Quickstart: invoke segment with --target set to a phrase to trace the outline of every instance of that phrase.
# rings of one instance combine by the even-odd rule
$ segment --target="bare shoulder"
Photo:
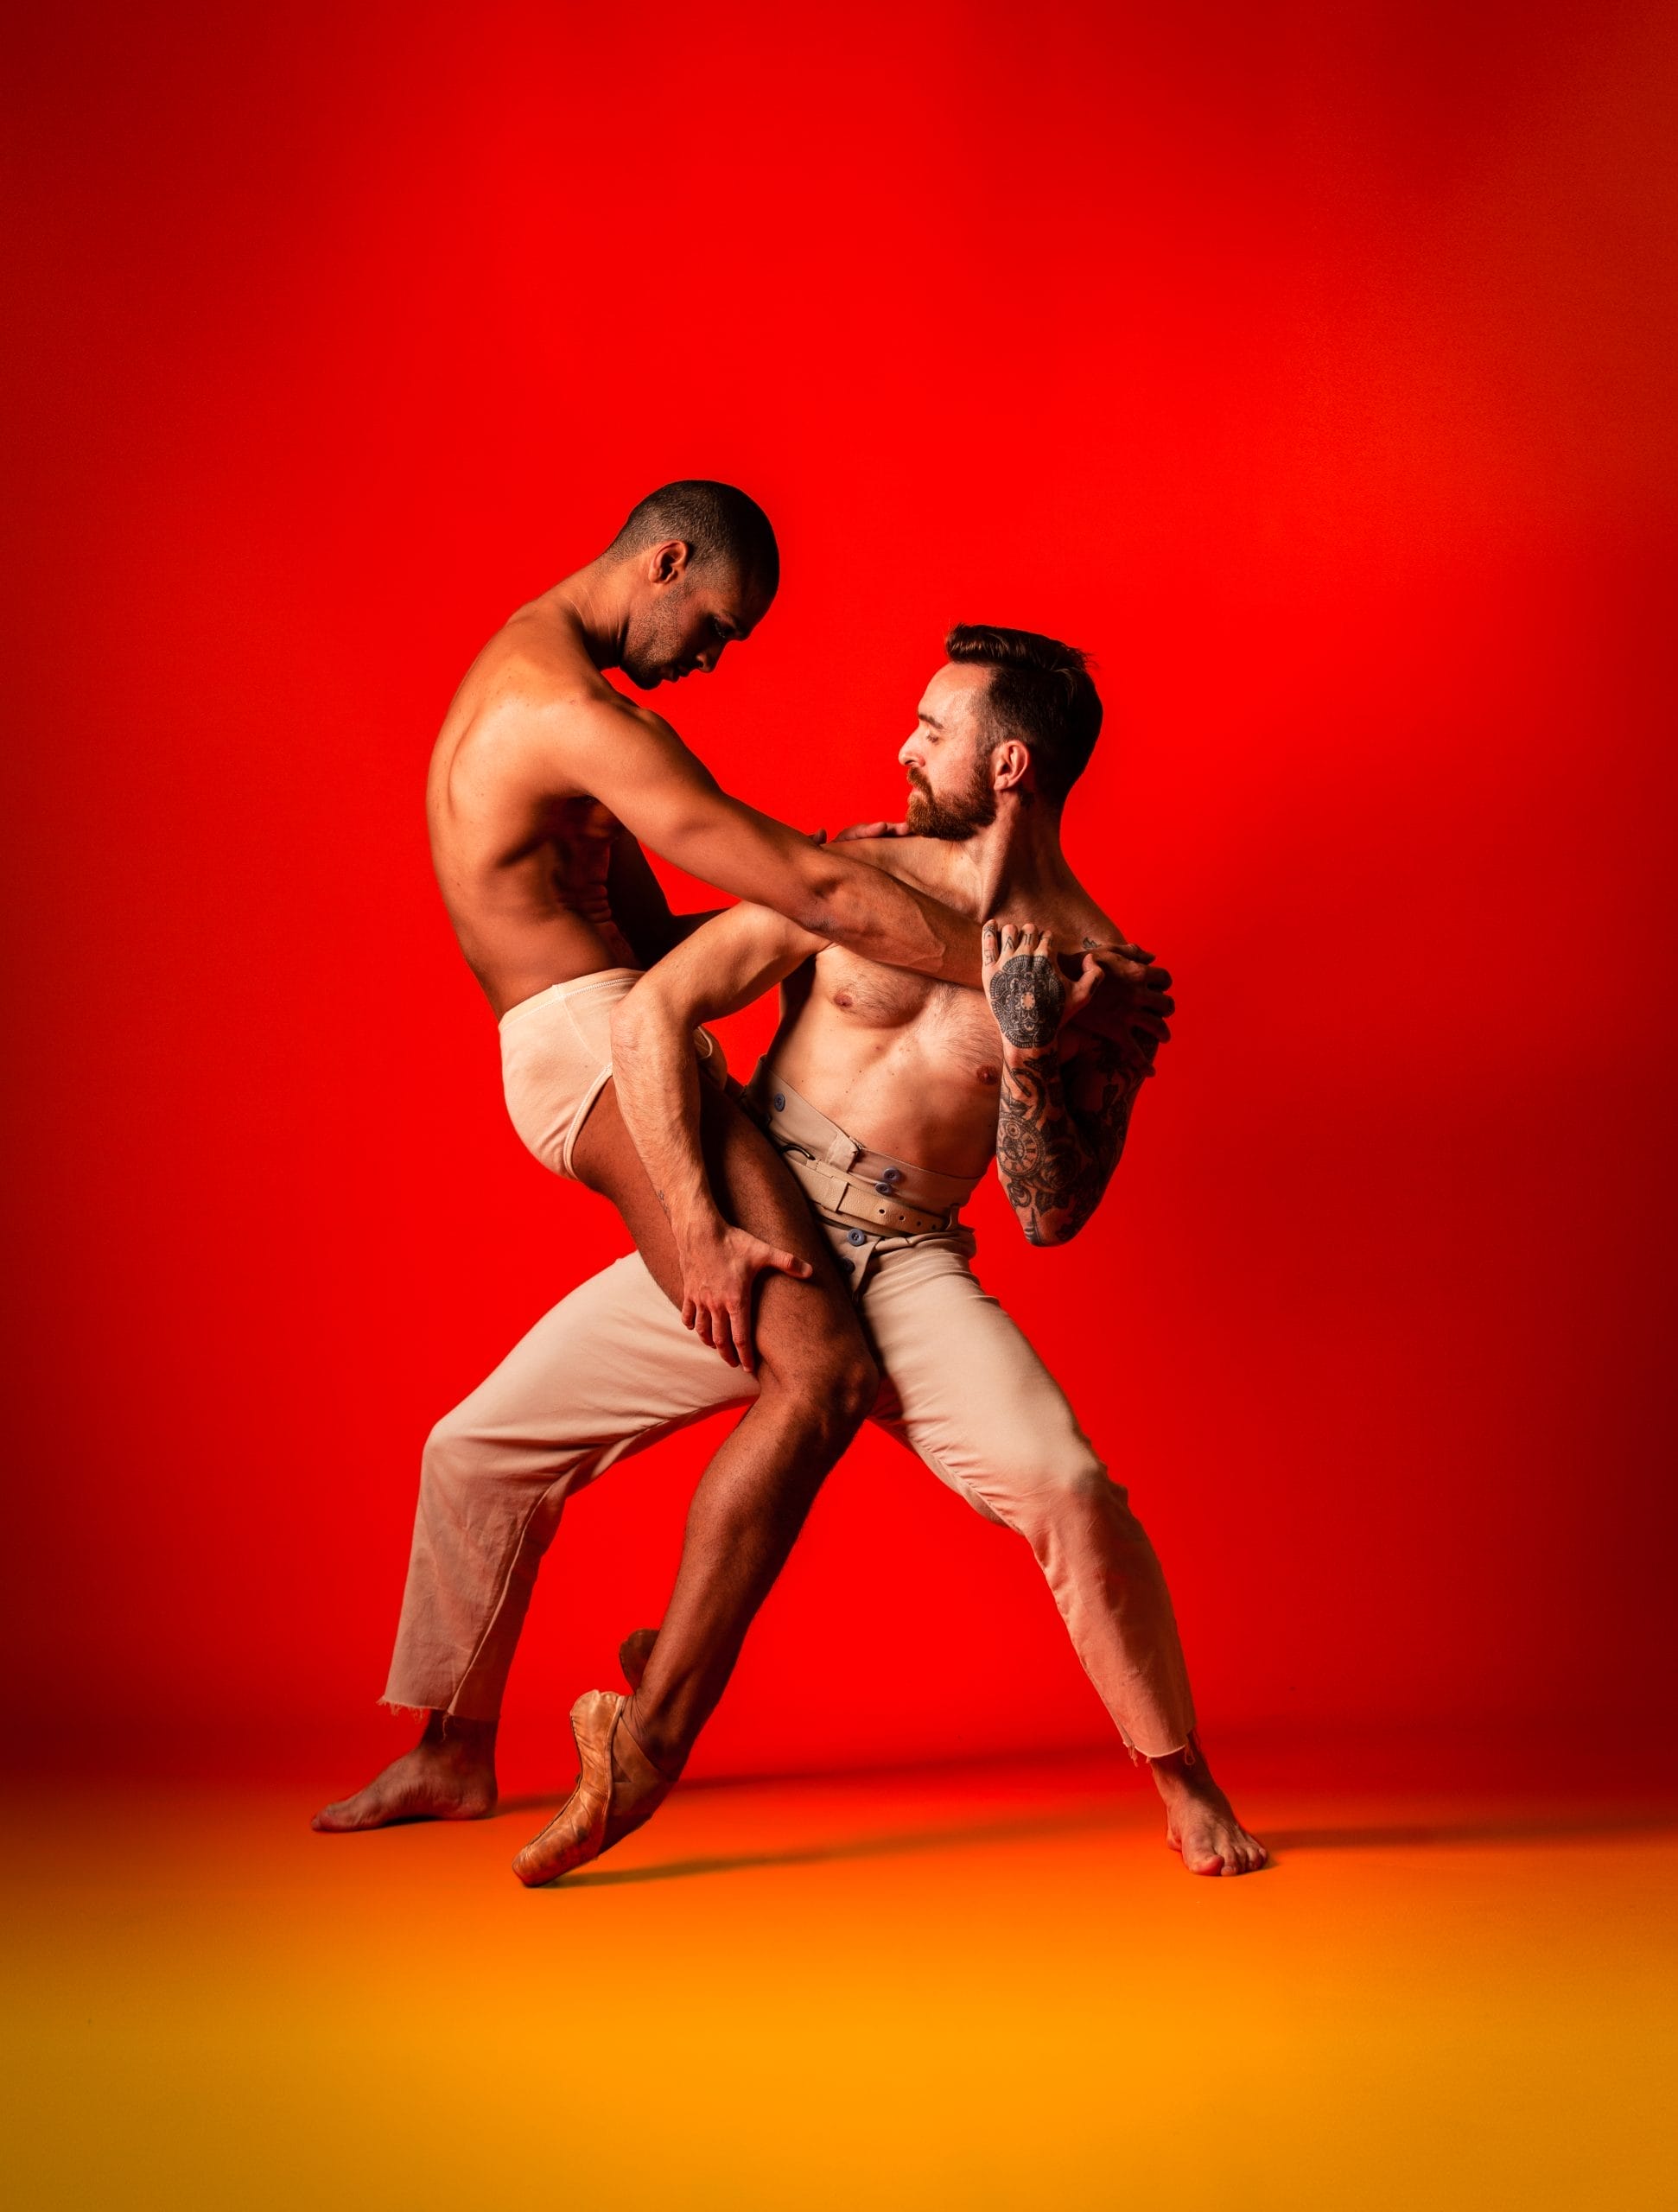
[[[459,766],[470,763],[506,773],[527,760],[555,797],[593,794],[589,774],[603,752],[626,744],[659,749],[681,744],[663,718],[635,704],[608,683],[565,629],[521,608],[489,641],[467,674],[440,736],[438,750]]]
[[[1052,930],[1059,943],[1060,950],[1070,955],[1126,943],[1124,933],[1081,884],[1075,883],[1070,894],[1058,902],[1057,912],[1044,918],[1046,925]]]
[[[971,904],[962,896],[961,880],[952,863],[953,849],[946,841],[915,836],[851,839],[832,849],[846,857],[898,878],[960,912]]]

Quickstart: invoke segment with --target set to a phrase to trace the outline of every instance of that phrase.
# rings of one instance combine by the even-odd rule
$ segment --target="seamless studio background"
[[[1097,656],[1109,730],[1067,817],[1074,864],[1179,978],[1179,1028],[1107,1208],[1070,1250],[1031,1253],[987,1186],[981,1270],[1050,1357],[1166,1560],[1211,1745],[1243,1732],[1554,1730],[1560,1757],[1668,1715],[1672,718],[1674,23],[1649,5],[1440,7],[1007,10],[982,4],[640,16],[573,7],[37,10],[12,44],[9,760],[6,795],[12,1281],[4,1610],[12,1710],[42,1758],[296,1773],[330,1795],[405,1740],[377,1711],[425,1432],[541,1312],[626,1243],[613,1216],[537,1169],[504,1120],[492,1020],[452,945],[428,869],[420,795],[428,747],[461,671],[504,614],[602,545],[634,497],[674,474],[737,480],[773,515],[785,584],[759,636],[666,703],[727,786],[804,827],[899,810],[897,749],[952,619],[1046,628]],[[1105,1738],[1031,1558],[880,1439],[865,1438],[830,1483],[701,1752],[702,1770],[781,1770]],[[540,1591],[506,1731],[511,1773],[556,1769],[564,1711],[666,1590],[708,1429],[615,1472],[572,1509]],[[738,1066],[766,1033],[754,1014],[729,1039]]]

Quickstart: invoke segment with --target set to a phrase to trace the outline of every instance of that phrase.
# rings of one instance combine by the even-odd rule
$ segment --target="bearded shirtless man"
[[[697,930],[624,998],[612,1025],[620,1106],[666,1205],[677,1251],[683,1308],[679,1319],[638,1257],[608,1267],[545,1316],[496,1376],[444,1425],[454,1447],[431,1468],[435,1512],[518,1522],[533,1495],[577,1484],[683,1424],[753,1395],[755,1378],[737,1364],[761,1256],[716,1206],[699,1140],[699,1086],[688,1040],[696,1022],[738,1008],[779,982],[783,1020],[747,1097],[797,1178],[848,1282],[884,1378],[872,1416],[983,1515],[1026,1536],[1044,1571],[1079,1656],[1134,1756],[1147,1760],[1167,1808],[1167,1838],[1196,1873],[1241,1875],[1264,1863],[1264,1847],[1243,1828],[1199,1753],[1185,1669],[1164,1579],[1150,1543],[1040,1359],[971,1272],[975,1240],[957,1213],[994,1154],[1024,1233],[1036,1244],[1064,1243],[1090,1219],[1119,1160],[1133,1104],[1172,1011],[1162,971],[1131,971],[1132,991],[1095,1021],[1093,950],[1122,940],[1068,867],[1058,841],[1062,805],[1099,732],[1101,705],[1079,654],[1028,632],[961,628],[922,700],[915,734],[901,751],[912,786],[906,836],[859,849],[859,857],[985,923],[985,999],[977,989],[893,971],[760,906],[742,906]],[[521,1879],[541,1883],[566,1870],[576,1813],[570,1806],[514,1860]],[[657,1662],[664,1635],[642,1630],[623,1646],[628,1680]],[[1067,978],[1059,945],[1077,948]],[[463,1640],[479,1625],[463,1608]]]
[[[672,918],[638,839],[696,875],[874,959],[938,976],[978,976],[977,930],[906,884],[818,844],[725,794],[666,721],[616,691],[602,671],[619,667],[642,691],[715,668],[766,613],[779,582],[779,555],[767,518],[746,495],[726,485],[683,481],[642,500],[602,555],[514,614],[473,663],[449,709],[431,760],[427,806],[437,879],[462,950],[500,1024],[504,1086],[513,1124],[539,1161],[612,1199],[634,1236],[650,1281],[674,1299],[682,1279],[667,1222],[619,1116],[611,1077],[610,1016],[644,969],[701,917]],[[630,1700],[596,1695],[577,1707],[578,1739],[606,1786],[616,1832],[647,1816],[679,1770],[822,1480],[866,1413],[878,1381],[852,1308],[797,1189],[771,1147],[723,1091],[715,1040],[699,1035],[688,1046],[714,1073],[702,1126],[724,1206],[766,1274],[756,1330],[755,1402],[698,1484],[659,1650]],[[493,1741],[502,1685],[539,1555],[556,1524],[564,1491],[556,1489],[512,1531],[434,1512],[424,1483],[387,1703],[428,1714],[421,1743],[359,1793],[316,1815],[317,1829],[361,1829],[398,1819],[478,1817],[493,1807]],[[605,1814],[572,1839],[579,1860],[601,1847]],[[481,1600],[488,1618],[463,1644],[459,1621]],[[450,1446],[434,1434],[427,1468]]]

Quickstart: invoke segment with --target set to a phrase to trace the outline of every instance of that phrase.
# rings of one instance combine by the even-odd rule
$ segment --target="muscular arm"
[[[742,905],[709,920],[644,976],[617,1007],[612,1024],[613,1066],[619,1107],[681,1246],[718,1233],[723,1224],[709,1185],[701,1144],[699,1079],[692,1033],[696,1026],[747,1006],[823,948],[824,940],[760,906]]]
[[[984,927],[985,985],[1001,1037],[1003,1065],[999,1099],[996,1164],[1005,1191],[1028,1240],[1041,1246],[1064,1243],[1077,1234],[1097,1206],[1121,1156],[1137,1090],[1152,1068],[1142,1033],[1118,1037],[1087,1030],[1071,1059],[1062,1060],[1062,1025],[1086,1005],[1100,976],[1092,956],[1086,953],[1083,975],[1069,987],[1056,959],[1052,936],[1031,925],[992,922]]]
[[[611,914],[630,943],[642,965],[650,967],[721,910],[715,908],[682,915],[672,914],[664,893],[635,837],[621,829],[613,839],[607,889]]]
[[[729,797],[662,719],[630,703],[567,705],[559,736],[569,772],[647,846],[707,882],[772,910],[815,939],[840,944],[870,959],[963,983],[977,983],[980,973],[977,928],[971,921],[878,868],[868,868]]]
[[[1121,1158],[1136,1095],[1143,1078],[1130,1056],[1108,1038],[1093,1034],[1074,1059],[1062,1064],[1057,1048],[1026,1050],[1005,1045],[999,1102],[996,1165],[1007,1197],[1027,1240],[1037,1245],[1061,1245],[1077,1234],[1093,1214]]]

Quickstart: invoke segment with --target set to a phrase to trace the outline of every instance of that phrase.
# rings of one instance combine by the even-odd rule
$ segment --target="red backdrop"
[[[990,1187],[979,1208],[984,1271],[1050,1355],[1166,1555],[1211,1732],[1259,1722],[1554,1720],[1575,1738],[1656,1712],[1666,1693],[1664,1377],[1669,1257],[1671,670],[1662,618],[1673,547],[1671,16],[1653,5],[1016,10],[977,5],[651,14],[574,7],[52,10],[19,35],[10,125],[18,321],[8,805],[16,1274],[6,1613],[13,1706],[77,1757],[124,1745],[229,1760],[257,1745],[340,1783],[394,1735],[376,1716],[424,1432],[541,1310],[624,1244],[614,1218],[525,1157],[501,1113],[493,1024],[452,945],[428,870],[420,798],[427,749],[458,675],[505,612],[599,548],[634,497],[674,474],[734,478],[765,501],[782,536],[785,586],[760,636],[671,704],[726,785],[805,825],[896,808],[895,751],[952,618],[1045,627],[1098,655],[1109,728],[1067,823],[1074,862],[1179,975],[1181,1022],[1109,1207],[1069,1252],[1027,1251]],[[874,1439],[833,1479],[707,1744],[710,1764],[777,1766],[1102,1732],[1030,1557]],[[618,1472],[573,1509],[515,1682],[519,1736],[550,1766],[557,1717],[666,1587],[698,1443]]]

